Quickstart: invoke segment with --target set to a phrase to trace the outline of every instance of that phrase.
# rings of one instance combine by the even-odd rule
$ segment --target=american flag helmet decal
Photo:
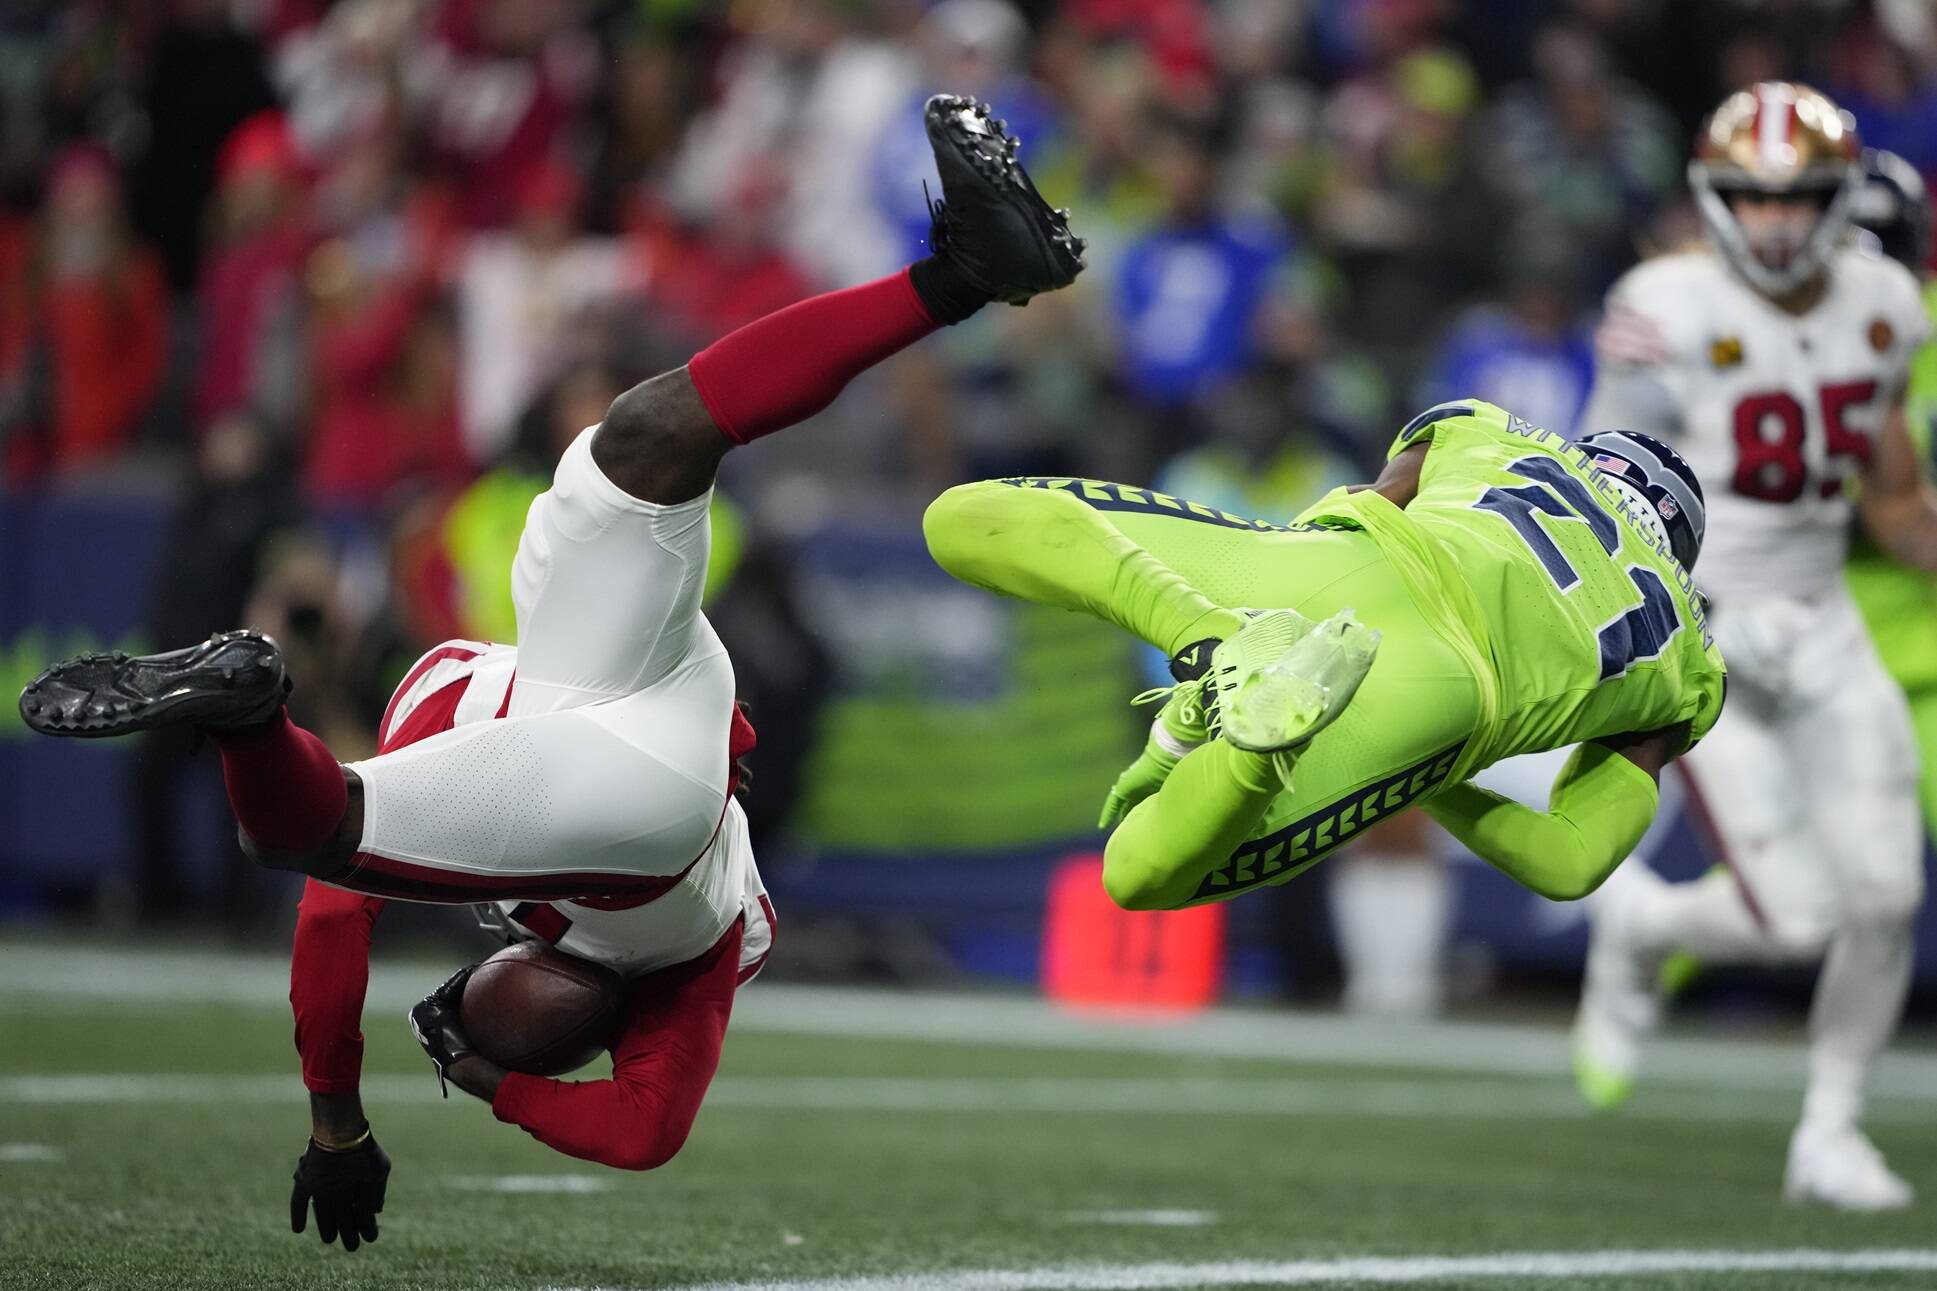
[[[1705,502],[1699,479],[1678,452],[1662,440],[1639,432],[1609,431],[1584,437],[1579,442],[1594,469],[1614,475],[1641,492],[1664,522],[1676,558],[1686,568],[1693,568],[1705,535]]]

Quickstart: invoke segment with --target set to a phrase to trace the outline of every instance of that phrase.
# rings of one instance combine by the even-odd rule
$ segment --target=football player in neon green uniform
[[[1400,432],[1378,483],[1334,491],[1288,526],[1251,520],[1134,487],[1073,479],[1009,479],[959,486],[938,498],[923,521],[931,553],[956,578],[999,592],[1113,621],[1171,655],[1180,684],[1168,690],[1142,757],[1121,776],[1105,805],[1107,889],[1122,906],[1175,909],[1292,878],[1375,820],[1418,804],[1486,860],[1542,895],[1571,899],[1590,893],[1635,844],[1654,813],[1658,769],[1705,734],[1723,703],[1723,668],[1687,570],[1699,549],[1704,514],[1699,484],[1671,449],[1643,436],[1610,433],[1576,445],[1476,399],[1429,408]],[[1556,783],[1549,812],[1537,812],[1466,782],[1500,758],[1581,743]]]

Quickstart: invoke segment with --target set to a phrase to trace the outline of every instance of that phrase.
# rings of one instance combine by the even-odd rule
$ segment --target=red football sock
[[[936,330],[940,323],[928,312],[906,269],[875,282],[806,299],[737,329],[692,357],[686,369],[714,422],[727,438],[739,445],[794,424],[825,408],[855,375]]]
[[[244,732],[207,732],[221,755],[225,785],[232,809],[243,831],[260,846],[279,851],[302,851],[325,843],[340,824],[348,805],[347,783],[338,762],[319,738],[290,721],[285,707],[264,727]]]

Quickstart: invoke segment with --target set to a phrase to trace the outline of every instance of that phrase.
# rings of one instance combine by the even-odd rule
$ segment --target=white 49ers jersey
[[[1597,380],[1580,433],[1624,428],[1658,435],[1678,447],[1702,481],[1707,503],[1707,530],[1698,579],[1724,608],[1732,600],[1770,594],[1815,600],[1839,588],[1853,506],[1849,476],[1862,471],[1890,411],[1902,397],[1909,359],[1929,328],[1915,279],[1896,262],[1850,247],[1830,257],[1826,295],[1806,314],[1786,313],[1740,280],[1719,256],[1707,250],[1665,256],[1634,267],[1609,293],[1606,320],[1597,339]]]

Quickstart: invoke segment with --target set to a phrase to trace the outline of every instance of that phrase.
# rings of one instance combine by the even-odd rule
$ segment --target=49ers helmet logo
[[[1737,274],[1763,295],[1779,299],[1796,291],[1819,275],[1850,224],[1852,201],[1863,180],[1855,119],[1818,90],[1799,82],[1765,81],[1729,96],[1708,119],[1698,137],[1688,176],[1707,235]],[[1739,194],[1771,199],[1807,199],[1820,204],[1820,213],[1803,233],[1775,236],[1765,229],[1760,241],[1753,241],[1730,203]]]

